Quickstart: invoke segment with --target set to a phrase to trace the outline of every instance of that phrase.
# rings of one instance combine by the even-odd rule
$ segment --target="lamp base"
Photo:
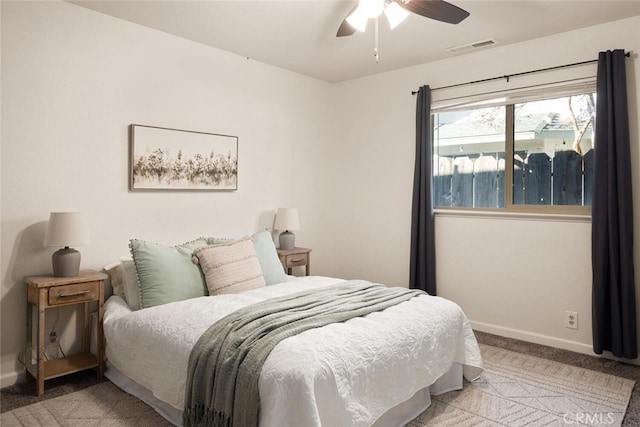
[[[80,252],[72,248],[66,247],[55,252],[52,256],[53,273],[55,277],[73,277],[78,275],[81,258]]]
[[[280,249],[286,250],[290,250],[294,248],[295,246],[295,234],[289,231],[284,231],[286,232],[281,233],[279,237]]]

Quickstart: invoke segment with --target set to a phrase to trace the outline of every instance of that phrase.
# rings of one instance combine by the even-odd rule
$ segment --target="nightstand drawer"
[[[79,302],[97,300],[99,293],[99,288],[100,282],[89,282],[52,287],[49,289],[48,296],[48,305],[60,305]]]
[[[285,266],[288,267],[303,266],[308,264],[308,254],[295,254],[291,255],[287,255],[285,261]]]
[[[295,247],[292,249],[277,249],[279,259],[286,273],[292,276],[294,267],[305,267],[305,274],[307,277],[310,273],[310,255],[311,249],[305,248]]]

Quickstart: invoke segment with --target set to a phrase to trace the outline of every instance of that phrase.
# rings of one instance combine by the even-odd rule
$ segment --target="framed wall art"
[[[132,124],[130,130],[129,170],[131,191],[174,190],[203,191],[237,191],[238,165],[238,137],[209,133]]]

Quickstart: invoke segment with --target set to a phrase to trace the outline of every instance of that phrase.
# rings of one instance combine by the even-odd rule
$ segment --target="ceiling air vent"
[[[465,52],[476,49],[494,45],[498,42],[493,38],[490,39],[488,39],[471,43],[450,48],[446,49],[452,54],[456,54]]]

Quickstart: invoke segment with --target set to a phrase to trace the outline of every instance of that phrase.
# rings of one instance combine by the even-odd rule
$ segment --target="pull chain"
[[[379,63],[378,41],[378,17],[376,17],[375,20],[375,24],[374,28],[375,28],[374,34],[375,40],[374,50],[375,62]]]

